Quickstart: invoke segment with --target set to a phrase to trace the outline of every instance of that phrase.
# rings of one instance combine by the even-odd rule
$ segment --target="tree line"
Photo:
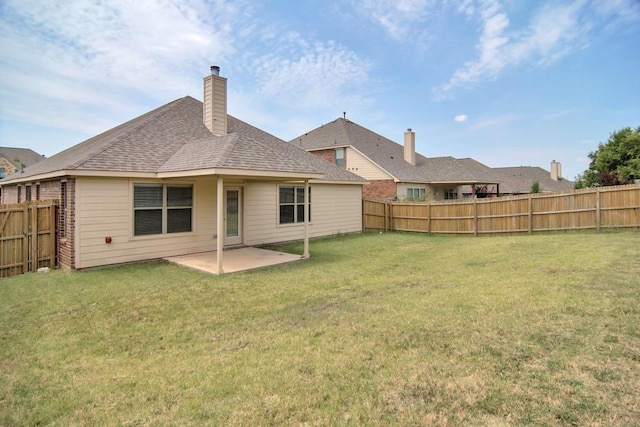
[[[576,183],[576,188],[619,185],[637,182],[640,178],[640,126],[635,129],[628,127],[613,132],[606,143],[600,143],[597,150],[589,153],[590,163],[589,168],[577,176]]]

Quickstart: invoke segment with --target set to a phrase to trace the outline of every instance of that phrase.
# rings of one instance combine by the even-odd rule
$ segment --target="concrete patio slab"
[[[226,250],[223,252],[223,270],[224,274],[242,271],[274,265],[296,261],[302,259],[301,255],[296,255],[269,250],[250,247]],[[167,261],[179,265],[217,275],[217,256],[216,251],[202,253],[164,258]]]

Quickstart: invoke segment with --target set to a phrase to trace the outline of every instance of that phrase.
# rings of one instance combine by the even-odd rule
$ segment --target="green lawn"
[[[59,271],[0,280],[0,425],[223,425],[429,424],[434,425],[640,425],[640,232],[546,234],[472,238],[393,233],[350,236],[311,242],[311,260],[218,277],[159,262],[115,267],[79,273]],[[301,244],[279,247],[300,254]]]

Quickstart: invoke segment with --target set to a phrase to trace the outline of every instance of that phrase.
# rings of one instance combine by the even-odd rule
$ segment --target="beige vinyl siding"
[[[360,232],[362,228],[362,186],[358,185],[314,185],[312,191],[312,220],[311,237],[317,237],[347,233]]]
[[[394,179],[394,177],[390,175],[358,151],[350,147],[347,149],[346,158],[346,169],[368,180],[383,180]]]
[[[77,206],[76,215],[76,236],[77,240],[76,267],[82,268],[159,258],[169,256],[215,250],[215,245],[215,181],[210,179],[194,181],[194,202],[193,233],[155,236],[133,237],[132,183],[140,181],[126,179],[106,178],[78,178],[77,182],[76,195]],[[112,244],[105,243],[105,237],[112,237]]]
[[[427,200],[434,200],[435,198],[434,190],[429,184],[421,183],[397,183],[397,190],[398,196],[402,196],[407,197],[407,188],[425,188],[425,195]]]
[[[361,222],[362,216],[361,185],[312,184],[312,220],[309,226],[310,237],[316,237],[334,235],[344,233],[360,232],[362,228]],[[244,225],[244,236],[246,245],[255,245],[285,241],[298,240],[304,238],[304,224],[296,224],[278,225],[278,183],[258,183],[245,186]]]

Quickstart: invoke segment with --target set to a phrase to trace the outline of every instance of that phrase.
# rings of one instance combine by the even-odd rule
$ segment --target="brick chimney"
[[[211,132],[216,135],[227,135],[227,79],[220,76],[220,67],[215,65],[211,67],[211,75],[204,78],[203,117],[204,123]]]
[[[550,176],[552,180],[557,181],[561,179],[562,179],[562,170],[561,163],[554,160],[552,160],[551,165]]]
[[[415,142],[415,131],[414,133],[410,127],[404,134],[404,160],[412,165],[416,165]]]

